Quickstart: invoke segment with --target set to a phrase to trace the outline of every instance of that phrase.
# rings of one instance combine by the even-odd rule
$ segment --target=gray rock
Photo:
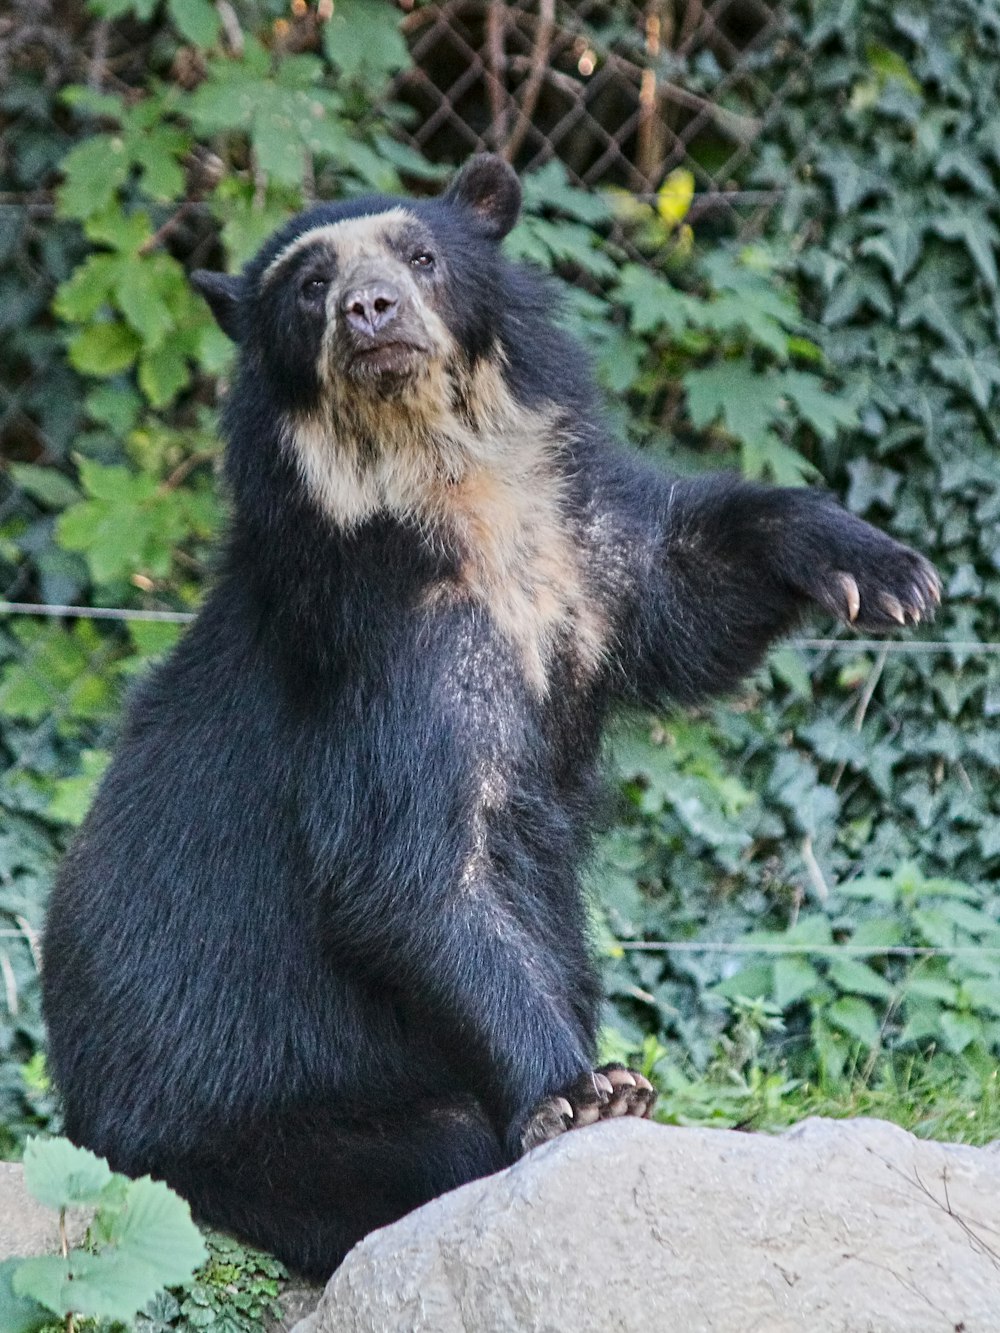
[[[808,1121],[778,1138],[716,1130],[670,1128],[627,1119],[572,1133],[533,1152],[508,1171],[446,1195],[358,1244],[329,1283],[317,1313],[297,1326],[297,1333],[651,1333],[999,1333],[1000,1327],[1000,1152],[918,1140],[895,1126],[877,1121]]]
[[[19,1164],[0,1162],[0,1262],[8,1258],[57,1252],[60,1243],[57,1212],[34,1201],[28,1193],[24,1184],[22,1168]],[[71,1247],[82,1240],[93,1211],[86,1209],[69,1209],[67,1213],[67,1238]]]

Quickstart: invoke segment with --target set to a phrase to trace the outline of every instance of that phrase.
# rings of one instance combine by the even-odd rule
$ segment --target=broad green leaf
[[[898,214],[889,221],[884,231],[863,241],[859,248],[859,253],[876,257],[886,264],[897,286],[902,285],[917,263],[920,256],[926,224],[918,218]]]
[[[61,163],[64,181],[58,192],[58,210],[63,217],[85,219],[105,210],[127,178],[130,167],[123,137],[116,135],[97,135],[80,143],[70,150]]]
[[[24,1177],[26,1187],[35,1199],[54,1210],[73,1205],[98,1205],[103,1191],[111,1179],[112,1173],[106,1161],[88,1150],[73,1145],[65,1138],[40,1139],[32,1138],[27,1143],[24,1155]]]
[[[858,959],[846,955],[832,958],[828,967],[828,977],[839,990],[852,994],[880,999],[890,1000],[895,992],[885,978],[868,965]]]
[[[948,1049],[957,1055],[962,1053],[970,1044],[984,1042],[985,1031],[982,1019],[973,1014],[947,1010],[941,1013],[939,1020],[940,1029]]]
[[[20,489],[45,506],[55,509],[61,509],[80,499],[80,492],[74,483],[69,478],[52,466],[40,466],[29,464],[11,464],[7,470],[9,474]]]
[[[103,377],[110,377],[132,365],[141,347],[141,341],[138,335],[123,323],[116,322],[89,325],[71,339],[68,348],[69,359],[74,368],[83,373]]]
[[[784,393],[791,399],[800,415],[810,424],[823,439],[832,440],[840,429],[850,429],[858,424],[857,414],[853,405],[844,398],[826,389],[818,377],[804,372],[788,370],[781,375],[780,383]]]
[[[881,1025],[874,1009],[866,1000],[851,996],[840,998],[823,1011],[828,1022],[849,1036],[860,1042],[867,1048],[871,1048],[879,1044],[881,1033]]]
[[[821,986],[821,978],[815,967],[804,957],[796,955],[777,956],[774,962],[773,971],[773,997],[776,1004],[783,1009],[788,1008]]]
[[[688,411],[694,425],[699,428],[708,427],[720,419],[728,432],[740,440],[759,441],[781,410],[782,385],[778,376],[757,373],[747,364],[737,361],[729,361],[717,366],[690,371],[682,378],[687,394]]]
[[[401,14],[395,7],[386,5],[377,0],[338,0],[332,17],[325,25],[323,36],[324,50],[346,78],[368,78],[380,82],[408,64],[409,54],[400,28]]]
[[[117,256],[105,254],[92,254],[74,271],[70,278],[58,288],[53,304],[55,311],[62,319],[79,322],[91,319],[111,299],[121,268],[121,263]]]
[[[0,1333],[34,1333],[52,1323],[52,1312],[32,1298],[14,1294],[13,1277],[23,1260],[16,1258],[11,1258],[0,1262]]]
[[[167,9],[174,26],[185,40],[199,47],[211,47],[217,39],[220,28],[220,20],[217,12],[209,0],[168,0]]]
[[[877,172],[862,166],[845,153],[828,153],[818,161],[816,171],[831,181],[837,211],[841,216],[845,215],[861,201],[874,195],[888,192],[888,182]]]
[[[183,348],[168,343],[142,354],[139,364],[138,381],[141,389],[153,407],[162,408],[168,405],[173,399],[190,382],[190,369]]]
[[[636,264],[629,264],[620,271],[619,282],[615,295],[630,312],[630,326],[637,334],[650,334],[665,326],[675,335],[679,334],[688,322],[689,299],[670,284],[644,267]]]

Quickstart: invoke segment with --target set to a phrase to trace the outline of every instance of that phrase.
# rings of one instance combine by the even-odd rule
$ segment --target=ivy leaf
[[[918,326],[926,327],[939,336],[958,353],[964,352],[965,344],[958,326],[957,296],[954,290],[946,288],[922,292],[911,296],[904,302],[899,314],[900,328],[908,329]]]
[[[859,202],[876,194],[888,194],[889,186],[884,176],[870,169],[861,166],[845,152],[822,156],[816,165],[816,172],[831,181],[837,213],[843,216],[850,212]]]
[[[998,285],[996,251],[1000,243],[1000,234],[995,226],[980,212],[968,212],[937,219],[933,225],[936,232],[945,239],[961,241],[966,246],[987,286],[991,292],[996,292]]]
[[[943,380],[968,392],[979,407],[988,408],[995,387],[1000,384],[1000,362],[994,354],[983,352],[976,355],[968,353],[958,356],[933,355],[930,359],[931,364]]]
[[[833,440],[840,429],[851,429],[858,425],[857,409],[847,399],[826,389],[818,377],[801,371],[784,371],[780,381],[783,391],[791,399],[800,415],[810,424],[820,437],[826,440]]]
[[[894,217],[881,233],[862,241],[858,253],[880,259],[889,270],[897,286],[901,286],[917,264],[921,251],[926,224],[917,219],[903,215]]]

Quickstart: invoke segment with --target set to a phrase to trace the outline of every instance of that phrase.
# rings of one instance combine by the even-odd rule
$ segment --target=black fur
[[[225,415],[233,520],[218,579],[190,633],[132,698],[117,754],[64,866],[52,900],[45,938],[44,985],[52,1070],[65,1102],[67,1132],[128,1173],[152,1172],[182,1190],[200,1216],[270,1249],[303,1273],[325,1277],[360,1236],[441,1192],[512,1161],[531,1110],[592,1067],[599,995],[577,879],[592,813],[600,730],[616,702],[689,702],[732,689],[813,601],[845,614],[844,571],[856,581],[862,623],[877,629],[929,609],[937,586],[927,563],[813,491],[771,489],[720,476],[675,482],[609,441],[578,347],[552,324],[549,287],[501,257],[496,240],[511,226],[518,202],[508,169],[486,159],[439,200],[328,203],[291,222],[239,279],[199,279],[222,324],[241,341],[241,366]],[[557,405],[566,519],[593,604],[608,621],[606,656],[597,671],[582,673],[565,644],[552,657],[547,691],[533,688],[486,607],[473,601],[426,602],[426,590],[456,576],[458,554],[441,535],[386,512],[343,531],[307,495],[282,435],[284,414],[316,402],[319,325],[295,307],[300,260],[261,294],[261,274],[290,240],[321,223],[376,214],[404,202],[441,260],[433,297],[468,366],[492,357],[519,403]],[[502,775],[503,799],[489,808],[475,876],[469,881],[470,843],[486,760]]]

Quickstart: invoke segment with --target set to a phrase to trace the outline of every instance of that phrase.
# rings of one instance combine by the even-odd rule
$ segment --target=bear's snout
[[[349,327],[356,333],[373,337],[395,320],[400,308],[402,294],[392,282],[374,280],[361,285],[351,286],[341,297],[341,310]]]

